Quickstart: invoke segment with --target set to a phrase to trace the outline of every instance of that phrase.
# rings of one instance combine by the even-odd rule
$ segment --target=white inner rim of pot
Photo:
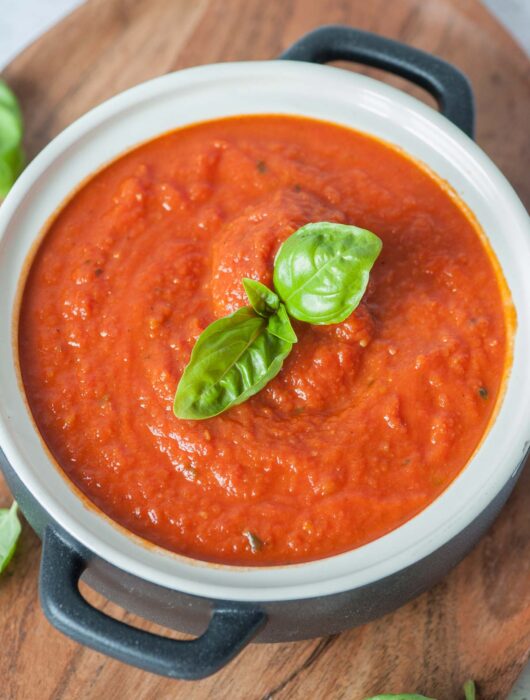
[[[390,575],[422,559],[446,543],[473,521],[514,475],[530,435],[530,325],[528,317],[530,308],[530,228],[525,210],[505,178],[474,143],[438,113],[400,91],[366,77],[332,67],[284,61],[273,61],[203,66],[160,77],[121,94],[86,114],[57,137],[27,168],[0,209],[0,425],[0,443],[10,463],[31,493],[57,522],[89,549],[121,569],[163,586],[193,594],[228,600],[285,600],[325,595],[359,587]],[[389,534],[363,547],[324,560],[282,567],[245,568],[214,565],[184,558],[144,543],[81,502],[60,470],[49,460],[32,423],[18,385],[11,343],[17,287],[24,260],[47,219],[80,181],[130,147],[179,126],[218,117],[255,113],[299,114],[344,124],[398,144],[451,183],[479,220],[503,268],[518,315],[513,364],[504,399],[495,423],[472,460],[445,492],[417,516]]]

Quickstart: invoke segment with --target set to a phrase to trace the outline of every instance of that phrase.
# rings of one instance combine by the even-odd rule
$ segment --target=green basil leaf
[[[463,689],[465,697],[465,700],[476,700],[476,688],[475,683],[471,678],[464,683]]]
[[[292,326],[284,304],[280,304],[277,312],[273,315],[269,317],[268,330],[271,334],[290,343],[296,343],[298,339]]]
[[[243,278],[242,282],[246,293],[251,305],[256,313],[264,317],[269,317],[278,310],[280,302],[279,297],[265,285],[258,281],[247,278]]]
[[[365,698],[365,700],[435,700],[425,696],[417,694],[385,694],[381,695],[373,696],[369,698]]]
[[[21,525],[17,513],[17,503],[14,501],[10,509],[0,509],[0,574],[3,572],[9,563],[15,551],[17,542],[21,531]]]
[[[24,160],[22,145],[23,128],[21,111],[14,95],[5,82],[0,80],[0,197],[5,197],[23,168]]]
[[[383,694],[364,699],[367,700],[434,700],[431,698],[426,698],[425,696],[417,694]],[[476,700],[476,688],[473,680],[469,680],[464,684],[463,689],[465,696],[465,700]]]
[[[262,389],[280,370],[284,360],[292,348],[292,344],[272,334],[268,329],[268,320],[256,314],[252,308],[244,307],[229,316],[216,320],[205,329],[196,342],[187,365],[177,388],[174,404],[174,413],[179,418],[195,420],[212,417],[231,407],[241,403]]]
[[[299,229],[282,244],[275,259],[274,285],[289,314],[296,319],[314,324],[336,324],[346,319],[358,305],[367,287],[370,271],[382,248],[382,241],[370,231],[353,226],[324,222],[308,224]]]

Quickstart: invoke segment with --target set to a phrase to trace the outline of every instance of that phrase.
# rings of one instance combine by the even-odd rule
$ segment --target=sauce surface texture
[[[93,503],[127,529],[174,552],[221,563],[260,565],[294,563],[325,557],[362,545],[398,527],[434,500],[466,465],[486,429],[502,384],[508,344],[503,300],[493,264],[473,224],[459,204],[433,176],[399,152],[370,137],[335,125],[296,117],[262,116],[223,119],[169,133],[121,157],[86,183],[54,219],[31,266],[22,300],[19,330],[21,372],[31,410],[44,439],[61,468]],[[271,286],[274,256],[281,242],[304,223],[323,220],[347,223],[369,229],[384,241],[362,304],[345,323],[328,327],[294,323],[299,340],[278,376],[255,397],[217,417],[201,421],[181,421],[171,413],[175,390],[197,336],[211,321],[247,304],[240,279],[251,276]]]

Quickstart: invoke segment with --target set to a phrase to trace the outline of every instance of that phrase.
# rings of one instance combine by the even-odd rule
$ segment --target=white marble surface
[[[0,69],[5,65],[21,50],[66,14],[82,3],[84,0],[0,0]],[[483,0],[490,10],[495,13],[530,56],[530,0]],[[508,700],[530,700],[530,663],[514,688]]]
[[[499,19],[517,40],[529,56],[530,54],[530,0],[481,0]]]

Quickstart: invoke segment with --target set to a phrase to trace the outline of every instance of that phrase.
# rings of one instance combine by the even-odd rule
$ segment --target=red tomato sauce
[[[398,527],[432,502],[460,472],[477,447],[491,419],[507,365],[508,331],[502,287],[494,264],[471,218],[453,194],[425,169],[400,152],[371,137],[335,125],[297,117],[254,116],[203,123],[170,133],[130,151],[90,179],[66,204],[49,227],[29,270],[21,304],[19,338],[21,374],[34,420],[57,463],[93,504],[128,530],[174,552],[209,561],[246,565],[286,564],[321,558],[360,546]],[[281,242],[304,223],[322,220],[349,223],[374,231],[384,242],[361,306],[342,324],[318,327],[295,322],[298,341],[279,375],[258,395],[217,417],[201,421],[178,420],[171,411],[175,390],[199,333],[215,319],[247,304],[240,279],[251,276],[271,285],[274,256]]]

